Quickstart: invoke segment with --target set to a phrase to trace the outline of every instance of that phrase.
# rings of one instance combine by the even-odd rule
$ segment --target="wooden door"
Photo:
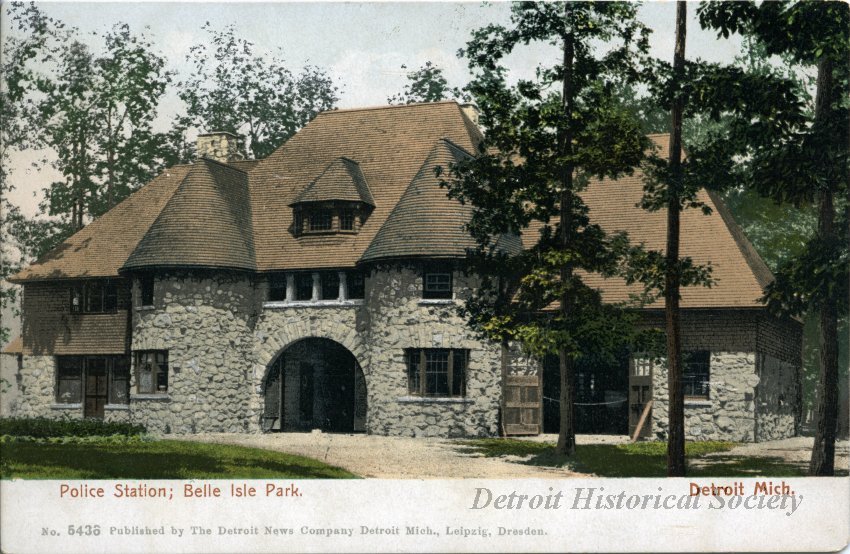
[[[104,418],[104,407],[107,402],[107,393],[108,389],[107,376],[107,360],[104,358],[88,358],[86,361],[85,374],[85,388],[84,417]]]
[[[653,363],[651,359],[643,358],[631,358],[629,366],[629,436],[633,436],[647,405],[652,399],[652,375]],[[638,436],[643,437],[651,437],[651,406]]]
[[[505,386],[504,430],[506,435],[535,435],[541,433],[541,415],[542,409],[541,380],[539,375],[507,375]]]

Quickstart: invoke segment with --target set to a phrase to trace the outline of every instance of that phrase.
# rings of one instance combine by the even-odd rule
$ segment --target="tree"
[[[810,116],[802,110],[800,94],[783,105],[775,104],[769,123],[772,133],[741,132],[738,138],[748,159],[747,184],[764,196],[795,205],[814,203],[817,209],[817,231],[802,253],[781,264],[766,297],[769,307],[786,314],[818,313],[820,337],[820,371],[816,420],[817,428],[809,472],[813,475],[833,475],[837,409],[838,348],[837,326],[839,310],[846,311],[848,281],[847,222],[839,225],[840,194],[848,194],[850,137],[850,120],[847,101],[850,88],[850,18],[847,4],[841,3],[794,2],[754,4],[725,2],[701,6],[699,13],[702,26],[717,30],[721,36],[737,33],[752,37],[762,43],[769,54],[787,56],[799,63],[817,68],[815,111]],[[739,104],[735,111],[743,122],[753,118],[746,104]]]
[[[53,31],[61,28],[61,23],[49,18],[33,4],[14,3],[8,6],[6,13],[14,26],[19,32],[19,36],[4,37],[0,61],[0,162],[0,310],[5,314],[16,302],[17,288],[8,285],[5,280],[19,269],[21,256],[14,239],[14,227],[23,217],[18,209],[9,200],[9,194],[14,188],[10,180],[12,169],[9,163],[11,153],[40,145],[38,114],[31,97],[36,81],[33,65],[44,58],[43,48]],[[10,338],[9,328],[0,323],[0,344],[5,344]]]
[[[478,104],[486,137],[475,157],[453,165],[445,181],[449,195],[473,206],[469,230],[479,246],[470,259],[471,266],[481,277],[481,286],[464,308],[470,324],[482,334],[497,341],[519,340],[536,354],[558,353],[561,385],[558,453],[569,456],[575,453],[574,370],[576,359],[591,352],[609,352],[631,333],[627,316],[615,306],[603,305],[599,291],[584,285],[581,271],[613,274],[619,269],[626,242],[623,235],[609,236],[588,219],[588,210],[578,193],[594,178],[616,178],[630,173],[642,160],[649,143],[633,115],[614,98],[614,83],[625,77],[638,78],[637,60],[646,54],[648,30],[636,20],[636,6],[624,2],[559,4],[520,2],[512,5],[510,26],[490,25],[476,31],[462,53],[477,76],[467,88]],[[538,68],[537,79],[509,87],[500,60],[524,43],[552,44],[558,52],[551,65]],[[535,248],[515,254],[501,248],[499,237],[531,232],[531,225],[541,224]],[[556,306],[554,313],[542,314],[543,308]]]
[[[254,53],[255,46],[251,41],[237,37],[234,26],[227,26],[223,31],[215,30],[208,23],[203,26],[210,36],[209,46],[205,43],[193,46],[187,59],[193,66],[192,75],[179,84],[181,98],[187,105],[187,123],[206,131],[224,131],[247,137],[246,149],[250,158],[266,157],[321,111],[334,108],[339,90],[325,70],[312,66],[304,67],[299,75],[294,75],[279,57],[271,57]]]
[[[408,72],[406,76],[409,82],[400,93],[387,98],[388,104],[407,104],[425,102],[435,102],[452,98],[468,100],[468,95],[458,88],[449,86],[441,68],[435,65],[430,61],[426,61],[424,65],[413,71]],[[401,65],[402,69],[406,69],[406,65]]]
[[[665,301],[665,321],[669,399],[668,414],[667,476],[685,476],[685,433],[683,376],[681,342],[680,299],[681,278],[678,265],[680,261],[681,191],[683,187],[682,166],[682,120],[684,108],[683,94],[676,94],[672,105],[669,170],[670,174],[667,195],[667,230],[664,295]],[[687,7],[685,1],[678,0],[676,12],[676,33],[673,72],[674,87],[681,84],[684,75]]]

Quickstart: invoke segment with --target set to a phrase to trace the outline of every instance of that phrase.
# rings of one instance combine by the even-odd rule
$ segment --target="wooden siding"
[[[128,337],[128,312],[126,308],[130,303],[129,283],[119,288],[119,309],[112,313],[94,314],[72,314],[70,310],[70,287],[80,281],[40,282],[28,283],[24,286],[22,306],[22,323],[23,353],[29,355],[123,354],[127,351]]]

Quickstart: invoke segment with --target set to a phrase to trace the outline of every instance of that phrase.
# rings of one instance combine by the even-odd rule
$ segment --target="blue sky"
[[[491,22],[508,23],[509,4],[501,2],[406,2],[346,3],[324,2],[297,3],[291,2],[268,3],[250,2],[209,3],[127,2],[42,2],[38,5],[49,15],[79,29],[93,47],[99,43],[99,38],[91,33],[102,33],[118,21],[127,22],[134,31],[145,31],[168,60],[170,69],[184,74],[189,70],[185,58],[191,46],[206,39],[202,26],[206,21],[218,29],[233,23],[238,33],[255,43],[258,51],[282,55],[290,68],[296,69],[308,64],[320,66],[330,72],[342,87],[339,107],[350,107],[386,104],[387,97],[400,91],[405,83],[403,64],[412,69],[429,60],[442,67],[451,85],[463,85],[467,79],[466,62],[456,57],[457,50],[463,46],[473,30]],[[647,2],[640,9],[640,17],[653,31],[651,42],[653,55],[672,61],[675,2]],[[739,50],[738,40],[717,40],[714,34],[700,30],[695,14],[697,3],[690,3],[687,55],[713,61],[730,60]],[[17,189],[11,199],[32,215],[44,182],[53,178],[52,171],[35,172],[23,169],[36,157],[34,152],[15,156],[12,165],[22,169],[14,174]],[[514,77],[530,76],[537,64],[549,55],[545,47],[528,47],[507,59],[506,63]],[[173,90],[162,104],[162,123],[181,109]],[[2,21],[3,36],[10,32],[7,21]]]

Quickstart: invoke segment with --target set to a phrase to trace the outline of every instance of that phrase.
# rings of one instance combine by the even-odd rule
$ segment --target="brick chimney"
[[[479,119],[480,111],[478,107],[473,103],[464,103],[459,105],[462,111],[473,124],[477,126],[479,125]]]
[[[196,146],[198,159],[206,158],[220,162],[225,163],[232,161],[244,160],[244,156],[239,150],[239,137],[231,132],[215,132],[198,135]]]

